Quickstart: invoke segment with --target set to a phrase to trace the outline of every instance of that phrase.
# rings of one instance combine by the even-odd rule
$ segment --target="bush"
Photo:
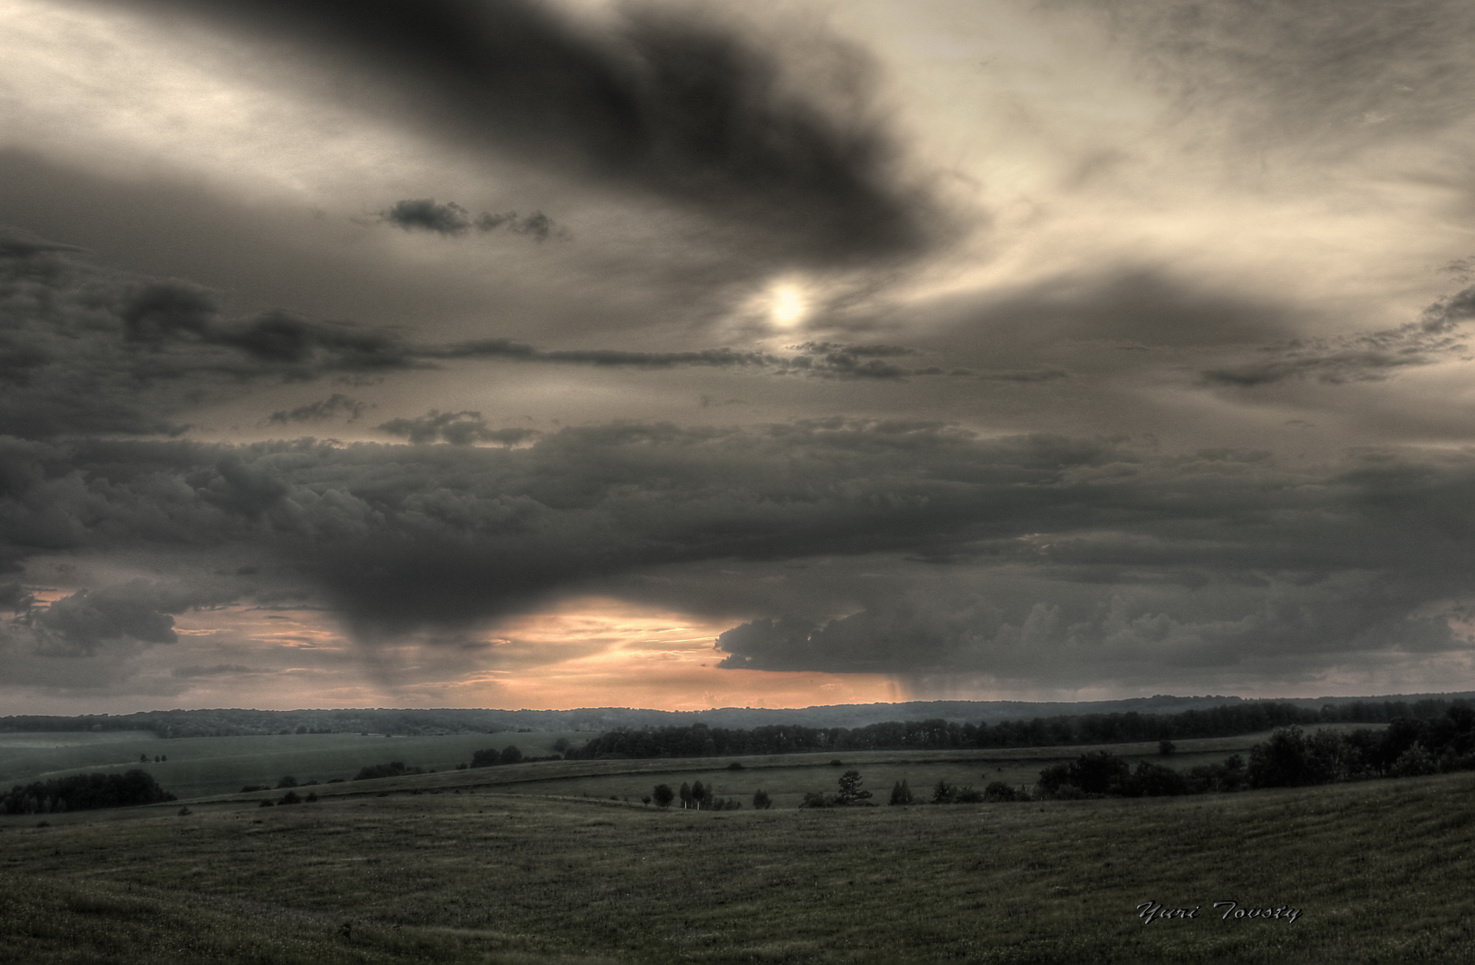
[[[665,808],[669,807],[676,797],[675,791],[667,784],[657,784],[653,790],[653,798],[656,804],[661,808]]]
[[[355,781],[424,773],[422,768],[415,767],[407,767],[403,762],[393,761],[386,764],[367,766],[361,769],[353,779]]]
[[[279,799],[278,803],[282,805],[292,805],[302,803],[302,798],[294,791],[288,791],[283,797]]]
[[[764,789],[760,789],[755,792],[752,801],[753,809],[764,810],[772,808],[772,801],[768,793]]]
[[[1027,799],[1027,796],[1023,794],[1012,786],[1002,781],[994,781],[985,786],[983,798],[985,802],[1002,803],[1014,802]]]

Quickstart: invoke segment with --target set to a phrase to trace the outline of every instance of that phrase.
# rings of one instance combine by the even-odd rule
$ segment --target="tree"
[[[704,786],[701,781],[696,781],[691,787],[690,791],[691,795],[692,805],[698,809],[701,809],[709,803],[711,798],[711,793],[710,789]]]
[[[771,798],[765,790],[760,789],[755,792],[752,802],[754,809],[761,810],[771,809],[772,805]]]
[[[870,791],[860,789],[863,780],[859,772],[855,770],[848,770],[839,779],[839,791],[835,802],[842,806],[851,806],[858,805],[873,795]]]
[[[662,808],[666,808],[670,806],[675,797],[675,793],[669,785],[665,784],[657,784],[653,790],[653,798],[656,804]]]
[[[905,780],[902,780],[894,783],[890,796],[889,805],[907,805],[913,803],[914,797]]]
[[[933,793],[932,803],[939,804],[952,803],[956,795],[956,788],[948,783],[945,779],[939,779]]]
[[[1170,756],[1176,752],[1176,746],[1172,741],[1164,739],[1159,741],[1158,752],[1160,756]]]
[[[679,794],[684,809],[691,807],[693,798],[691,786],[688,783],[684,782],[680,785]]]
[[[504,764],[515,764],[523,761],[523,753],[514,745],[510,745],[501,751],[499,758],[499,763]]]

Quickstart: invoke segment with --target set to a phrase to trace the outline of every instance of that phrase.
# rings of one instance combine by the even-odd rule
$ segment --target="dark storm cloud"
[[[352,422],[360,417],[370,405],[339,393],[334,393],[326,399],[319,400],[288,410],[279,410],[271,414],[267,421],[271,424],[285,425],[300,422],[318,422],[345,416],[347,421]]]
[[[540,210],[522,218],[514,211],[493,214],[484,212],[473,219],[468,210],[453,202],[440,204],[431,199],[410,199],[400,201],[379,215],[383,221],[406,230],[420,230],[450,236],[463,235],[473,229],[480,233],[488,233],[503,229],[542,242],[551,237],[566,240],[571,236]]]
[[[170,644],[176,641],[173,616],[220,600],[221,593],[181,584],[165,584],[144,580],[135,580],[91,591],[80,591],[33,611],[24,623],[37,632],[43,647],[53,655],[91,655],[111,642],[130,640],[145,644]]]
[[[1434,303],[1423,312],[1420,320],[1392,329],[1350,335],[1299,339],[1262,349],[1255,359],[1202,372],[1206,382],[1227,386],[1250,387],[1306,378],[1329,384],[1386,380],[1405,368],[1427,366],[1454,358],[1466,358],[1467,344],[1459,330],[1463,323],[1475,317],[1475,287]]]
[[[742,429],[623,423],[563,429],[516,448],[279,443],[232,447],[175,442],[7,443],[0,464],[0,540],[19,556],[56,549],[204,554],[235,579],[235,595],[294,593],[303,604],[325,604],[366,644],[429,632],[427,647],[497,617],[673,568],[744,565],[792,583],[780,597],[805,609],[766,611],[765,593],[746,592],[752,622],[722,637],[728,666],[898,673],[962,672],[1077,684],[1207,666],[1273,675],[1388,650],[1447,652],[1465,646],[1448,628],[1475,574],[1465,549],[1475,534],[1475,456],[1465,452],[1418,458],[1399,452],[1364,452],[1333,466],[1286,465],[1264,452],[1219,449],[1169,456],[1125,442],[1043,436],[984,438],[946,424],[827,419]],[[31,614],[32,631],[72,654],[108,643],[111,626],[135,644],[163,642],[172,631],[169,615],[206,597],[133,587],[73,597]],[[644,596],[694,611],[731,612],[730,577],[646,584]],[[823,568],[777,568],[776,563],[862,559],[870,578],[827,581]],[[486,426],[478,417],[455,412],[415,427],[442,438],[459,423],[474,437]]]
[[[236,393],[254,380],[311,379],[329,372],[362,372],[422,365],[395,338],[370,330],[310,321],[283,311],[271,311],[236,320],[223,318],[215,293],[186,281],[138,277],[88,266],[53,252],[24,258],[0,258],[0,432],[30,438],[96,433],[175,434],[185,428],[174,417],[208,399]]]
[[[821,264],[911,254],[923,248],[941,218],[928,196],[897,181],[900,148],[862,104],[870,67],[864,55],[833,38],[808,37],[807,56],[827,59],[844,82],[834,96],[850,103],[838,109],[788,86],[777,59],[730,28],[657,7],[631,7],[612,28],[578,27],[540,4],[519,0],[483,3],[466,0],[239,0],[207,4],[170,0],[132,0],[135,7],[209,19],[274,42],[300,47],[326,71],[353,71],[351,103],[463,143],[600,178],[607,183],[671,200],[762,232],[792,255]],[[442,210],[421,212],[420,227],[455,232],[464,211],[446,221]]]
[[[1394,137],[1423,137],[1466,119],[1475,96],[1475,75],[1468,70],[1475,27],[1475,8],[1461,0],[1323,0],[1293,4],[1244,3],[1239,0],[1137,0],[1108,4],[1084,3],[1079,0],[1052,0],[1048,5],[1105,17],[1119,41],[1137,53],[1144,68],[1181,109],[1214,123],[1227,123],[1235,137],[1255,143],[1296,143],[1325,153],[1344,152]]]
[[[442,441],[455,445],[471,445],[475,443],[489,443],[507,446],[512,446],[527,442],[541,435],[538,431],[522,428],[491,428],[477,411],[445,412],[432,410],[424,416],[413,419],[396,419],[377,426],[379,430],[388,434],[405,437],[411,444],[422,444]]]

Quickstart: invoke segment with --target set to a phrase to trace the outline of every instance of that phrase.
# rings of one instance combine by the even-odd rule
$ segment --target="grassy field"
[[[1461,775],[1190,798],[733,812],[667,811],[564,791],[697,779],[780,785],[832,789],[840,769],[812,759],[784,769],[743,758],[744,770],[731,773],[711,762],[550,762],[321,786],[317,803],[259,808],[260,792],[171,805],[106,812],[0,818],[0,866],[11,885],[0,899],[0,949],[34,963],[259,962],[1155,962],[1378,962],[1475,960],[1468,882],[1475,869],[1475,775]],[[846,758],[881,795],[887,769],[979,768],[979,763],[880,753]],[[1297,920],[1224,919],[1218,901],[1298,910]],[[1143,922],[1135,909],[1147,901],[1200,910],[1197,919]],[[1000,766],[1026,766],[1025,752],[1012,753]]]
[[[0,788],[79,773],[119,771],[142,766],[166,789],[181,799],[228,793],[248,784],[274,785],[285,775],[302,782],[352,778],[361,767],[397,760],[422,769],[448,770],[468,761],[476,750],[514,745],[529,756],[550,756],[555,742],[561,737],[580,747],[590,734],[549,732],[477,734],[419,737],[347,734],[319,734],[188,738],[161,740],[149,732],[0,734]],[[147,765],[140,764],[140,755],[149,757]]]

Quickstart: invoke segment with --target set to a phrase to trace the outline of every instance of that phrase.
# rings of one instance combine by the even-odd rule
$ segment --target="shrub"
[[[986,786],[983,793],[983,798],[985,802],[1005,803],[1026,800],[1027,796],[1007,783],[1000,781],[993,781]]]
[[[288,791],[283,797],[279,799],[278,803],[282,805],[292,805],[302,803],[302,798],[294,791]]]
[[[760,789],[755,792],[752,801],[753,809],[764,810],[772,808],[772,801],[768,793],[764,789]]]
[[[403,762],[393,761],[389,763],[363,767],[353,779],[356,781],[423,773],[423,769],[416,767],[407,767]]]
[[[665,808],[669,807],[676,797],[675,791],[668,784],[657,784],[653,790],[653,798],[656,804],[661,808]]]

